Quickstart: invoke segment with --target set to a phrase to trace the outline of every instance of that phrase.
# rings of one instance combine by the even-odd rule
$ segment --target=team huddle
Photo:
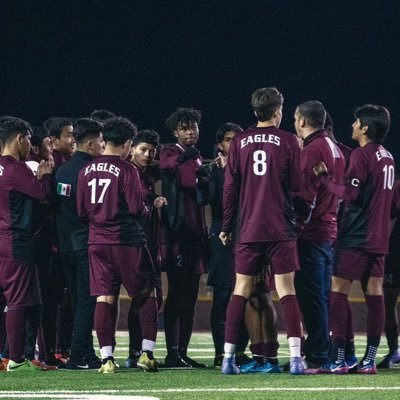
[[[257,89],[250,100],[257,122],[245,130],[233,122],[224,123],[216,133],[214,162],[205,164],[197,148],[201,111],[190,108],[179,108],[165,121],[176,142],[160,146],[160,136],[153,130],[140,130],[129,120],[102,109],[94,111],[90,117],[73,120],[54,116],[36,129],[17,117],[0,116],[0,294],[5,317],[0,346],[2,357],[0,368],[11,372],[65,368],[73,370],[97,369],[101,373],[115,373],[118,367],[114,358],[120,287],[122,283],[132,299],[128,316],[129,352],[125,367],[155,372],[163,368],[207,368],[188,355],[201,274],[208,273],[208,284],[214,288],[210,322],[215,350],[214,366],[224,374],[289,372],[295,375],[323,373],[343,374],[353,371],[365,374],[377,373],[376,356],[384,327],[390,351],[378,367],[387,368],[400,362],[396,302],[399,295],[397,221],[390,240],[391,222],[400,208],[393,156],[382,145],[390,127],[390,114],[385,107],[368,104],[355,110],[352,137],[360,146],[353,151],[335,140],[332,121],[320,101],[308,101],[297,106],[294,116],[295,134],[281,130],[283,96],[275,87]],[[367,309],[367,343],[364,357],[359,361],[355,355],[352,315],[348,295],[354,279],[362,282]],[[279,365],[277,315],[270,295],[276,291],[291,353],[288,365]],[[154,358],[159,312],[163,308],[167,355],[163,363]],[[169,290],[164,301],[161,285],[161,271],[165,272]],[[204,207],[211,205],[212,222],[209,230],[206,225]],[[94,325],[101,353],[96,355],[92,334]],[[157,195],[155,185],[160,179],[162,193]],[[245,354],[248,343],[252,358]]]

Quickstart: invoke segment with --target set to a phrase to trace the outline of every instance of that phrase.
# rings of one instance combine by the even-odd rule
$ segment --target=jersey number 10
[[[91,188],[91,204],[94,204],[103,203],[104,197],[107,190],[111,182],[111,179],[99,179],[97,182],[97,179],[95,178],[88,182],[88,186],[92,187]],[[103,188],[100,194],[96,201],[97,189],[98,186]]]
[[[384,188],[382,189],[387,189],[391,190],[392,189],[394,184],[395,174],[394,166],[392,165],[385,165],[383,169],[384,175]]]

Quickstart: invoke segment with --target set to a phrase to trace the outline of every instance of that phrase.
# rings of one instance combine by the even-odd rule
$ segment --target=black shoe
[[[176,354],[172,355],[167,355],[165,359],[164,366],[164,368],[183,368],[190,369],[193,367],[187,363],[178,355],[174,355]]]
[[[213,364],[215,368],[220,369],[221,369],[222,365],[222,363],[224,356],[223,354],[219,354],[215,356],[214,360],[214,364]]]
[[[70,358],[66,364],[66,369],[69,370],[88,370],[90,369],[88,364],[83,357],[79,358]]]
[[[101,367],[102,363],[101,359],[95,355],[94,356],[86,357],[83,358],[89,366],[89,369],[97,369]]]
[[[239,367],[242,365],[247,364],[252,361],[252,357],[251,359],[249,356],[242,352],[238,353],[237,353],[235,357],[235,362],[238,367]]]
[[[192,368],[203,369],[203,368],[207,368],[207,365],[198,362],[187,356],[181,356],[181,357],[185,363],[189,364]]]

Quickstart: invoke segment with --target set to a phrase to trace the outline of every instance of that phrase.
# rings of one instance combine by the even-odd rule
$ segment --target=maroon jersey
[[[137,246],[144,243],[144,234],[138,219],[143,211],[144,204],[140,181],[137,168],[130,163],[117,156],[103,155],[94,159],[80,171],[78,180],[77,203],[78,215],[85,216],[89,219],[89,244],[117,244]]]
[[[335,241],[337,237],[337,216],[339,205],[339,197],[328,190],[315,175],[312,168],[322,160],[324,160],[329,172],[336,182],[344,184],[345,161],[344,157],[338,146],[330,139],[328,133],[324,130],[319,130],[308,136],[304,141],[304,146],[300,156],[301,160],[301,169],[304,175],[305,181],[300,190],[298,195],[303,198],[311,210],[311,214],[303,227],[300,239],[310,241]]]
[[[388,250],[390,227],[390,217],[393,194],[395,170],[393,157],[381,144],[369,143],[363,147],[360,147],[352,151],[346,174],[346,185],[339,185],[328,175],[323,175],[320,179],[328,189],[342,198],[345,203],[337,245],[338,248],[354,248],[363,249],[372,253],[386,254]]]
[[[279,241],[296,240],[297,236],[295,216],[291,194],[292,191],[298,191],[301,183],[300,158],[300,149],[295,135],[281,130],[273,126],[264,128],[252,127],[234,138],[231,144],[225,173],[224,192],[224,211],[222,231],[227,232],[232,232],[237,212],[238,212],[237,231],[237,243],[248,243],[264,241]]]
[[[338,146],[342,153],[345,159],[345,162],[346,168],[349,162],[350,157],[352,150],[351,148],[347,146],[340,142],[337,142],[336,145]]]
[[[33,205],[34,199],[43,200],[48,196],[51,190],[51,184],[52,180],[50,174],[44,175],[40,181],[23,161],[18,161],[10,156],[2,156],[0,162],[0,260],[5,261],[21,261],[32,262],[34,256],[33,233]]]

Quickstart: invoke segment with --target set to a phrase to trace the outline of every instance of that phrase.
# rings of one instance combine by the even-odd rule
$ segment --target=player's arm
[[[13,172],[12,183],[13,189],[21,193],[23,193],[33,198],[43,201],[48,197],[51,192],[53,179],[51,174],[53,169],[49,162],[42,161],[39,165],[37,175],[36,177],[24,162],[19,162]]]
[[[345,184],[340,184],[336,182],[328,172],[328,170],[324,162],[320,162],[314,166],[313,170],[315,175],[316,175],[321,183],[332,193],[338,196],[342,200],[348,203],[354,202],[357,198],[360,192],[361,187],[367,179],[367,166],[363,154],[359,151],[354,150],[351,155],[348,168],[346,173]]]
[[[136,216],[142,214],[145,209],[142,187],[137,169],[132,165],[130,169],[124,174],[123,179],[123,187],[125,196],[128,206],[130,213]]]
[[[196,195],[197,203],[201,205],[208,205],[214,196],[215,192],[215,182],[212,175],[212,169],[210,165],[202,164],[204,165],[200,166],[196,172],[197,181],[196,186]]]
[[[84,191],[85,193],[84,173],[85,169],[81,169],[80,173],[79,173],[77,186],[76,199],[77,212],[78,216],[82,217],[86,217],[87,213],[85,205],[85,198]]]
[[[184,152],[180,151],[178,155],[175,148],[165,148],[160,151],[160,170],[174,169],[180,165],[191,159],[195,159],[200,157],[200,151],[193,146],[189,146]]]
[[[238,159],[237,159],[235,142],[233,142],[229,150],[228,162],[225,169],[225,177],[223,193],[223,221],[221,234],[223,233],[228,236],[232,233],[234,224],[235,216],[236,218],[238,200],[240,187],[240,175],[238,169]]]

